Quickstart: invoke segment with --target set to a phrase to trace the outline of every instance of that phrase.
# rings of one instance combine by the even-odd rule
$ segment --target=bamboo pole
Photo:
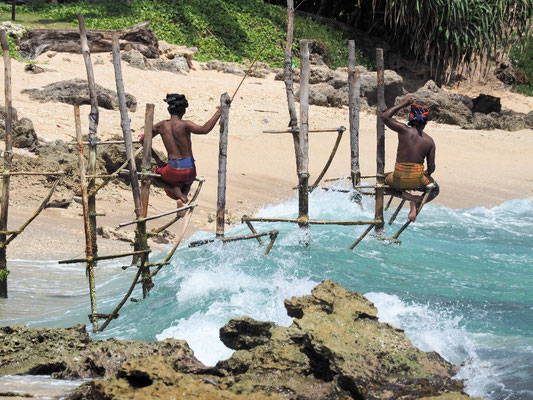
[[[309,173],[308,169],[309,165],[308,150],[308,135],[309,81],[310,71],[308,40],[300,40],[301,67],[300,78],[300,126],[299,143],[301,159],[298,168],[298,178],[299,182],[298,186],[299,198],[299,227],[307,230],[308,225],[308,187]],[[306,246],[310,243],[307,237],[303,241]]]
[[[418,216],[424,206],[428,200],[429,197],[434,187],[435,187],[434,184],[430,184],[425,188],[427,188],[426,192],[420,205],[417,210],[416,215]],[[391,239],[394,240],[398,240],[398,238],[403,231],[410,225],[411,221],[412,220],[409,220],[401,227]]]
[[[197,206],[197,204],[188,204],[188,205],[169,211],[158,214],[148,217],[142,217],[141,219],[137,219],[123,223],[119,224],[116,228],[118,229],[126,226],[134,224],[138,224],[140,222],[144,221],[144,222],[156,219],[169,215],[182,211],[184,211],[193,208]]]
[[[393,223],[400,211],[404,205],[406,201],[405,199],[402,199],[400,203],[395,211],[391,217],[388,223],[390,225]]]
[[[194,208],[190,208],[192,209],[189,209],[185,217],[184,216],[184,221],[180,235],[174,246],[167,256],[165,258],[162,263],[163,264],[168,263],[173,256],[177,249],[183,238],[190,221]]]
[[[123,141],[116,140],[113,140],[109,141],[100,141],[95,143],[95,145],[99,146],[100,145],[112,145],[123,144]],[[132,140],[132,143],[134,144],[138,144],[141,142],[138,140]],[[72,143],[67,143],[67,145],[77,145],[77,143],[75,142],[70,142]],[[92,143],[88,142],[82,142],[84,146],[85,145],[89,145]]]
[[[389,199],[384,209],[384,211],[388,211],[389,208],[391,204],[394,197],[392,194],[389,198]]]
[[[284,51],[284,80],[286,91],[287,101],[290,120],[288,126],[292,129],[288,132],[292,133],[295,152],[296,167],[299,167],[301,156],[301,150],[299,146],[299,133],[296,131],[298,124],[293,85],[292,56],[294,21],[294,0],[287,0],[287,39]]]
[[[248,216],[244,215],[242,221],[246,222],[245,223],[253,234],[257,234],[257,232],[251,223],[248,219],[244,219],[244,217],[248,218],[246,217]],[[263,243],[260,237],[257,237],[257,240],[260,245],[264,244]]]
[[[149,200],[149,196],[151,181],[149,175],[151,172],[151,163],[152,141],[152,134],[154,114],[154,104],[146,104],[143,144],[142,184],[141,185],[142,207],[142,212],[143,218],[146,218],[148,210]]]
[[[128,161],[135,211],[137,222],[135,250],[144,251],[148,250],[146,227],[146,222],[143,216],[142,196],[139,184],[131,135],[130,121],[128,115],[121,65],[119,40],[118,33],[114,32],[112,40],[112,45],[113,61],[115,73],[115,78],[121,118],[121,125],[123,133],[126,152],[126,156]],[[140,266],[143,284],[143,298],[146,298],[153,285],[151,280],[149,267],[145,266],[149,263],[148,253],[141,254],[141,266]],[[143,151],[146,153],[146,146]]]
[[[93,318],[97,311],[97,307],[95,289],[95,282],[94,271],[95,261],[91,259],[95,256],[94,247],[92,241],[93,236],[91,230],[90,214],[88,202],[86,177],[85,176],[85,165],[84,150],[82,142],[81,122],[79,105],[75,102],[74,107],[74,113],[76,136],[78,143],[78,167],[80,175],[80,179],[82,202],[82,206],[84,221],[84,227],[86,247],[86,258],[91,261],[87,261],[86,274],[88,278],[91,309],[91,317],[90,319],[93,326],[93,332],[98,332],[98,319]]]
[[[253,233],[249,235],[231,236],[232,237],[213,238],[200,240],[191,242],[189,245],[190,248],[198,247],[206,244],[215,242],[216,240],[220,240],[225,243],[227,242],[244,241],[242,240],[256,239],[264,236],[268,236],[276,232],[278,235],[280,231],[274,230],[269,232],[257,233]]]
[[[338,135],[330,155],[323,169],[315,181],[308,189],[312,190],[317,187],[323,177],[329,168],[335,155],[337,151],[344,132],[347,129],[343,126],[342,126],[337,129]]]
[[[90,196],[95,196],[97,192],[108,184],[119,176],[119,175],[124,169],[128,167],[129,161],[130,160],[126,160],[117,170],[110,175],[110,177],[100,184],[90,192],[87,194]],[[134,158],[136,158],[143,150],[142,146],[141,148],[137,149],[135,153],[134,154]]]
[[[107,260],[126,257],[131,256],[135,256],[149,253],[151,250],[141,250],[139,251],[135,251],[126,253],[116,254],[111,255],[99,256],[75,259],[64,260],[58,261],[58,264],[70,264],[90,261],[94,261]]]
[[[377,224],[383,221],[375,220],[363,221],[359,220],[349,221],[344,221],[314,220],[310,219],[307,224],[316,225],[345,225],[349,226],[354,225],[362,225]],[[251,217],[243,217],[243,221],[258,222],[281,222],[296,223],[300,223],[300,219],[292,218],[273,218]]]
[[[274,230],[269,234],[270,240],[269,244],[268,244],[264,254],[267,255],[268,255],[272,248],[279,234],[279,232],[278,230]]]
[[[360,100],[360,78],[359,73],[355,68],[355,40],[349,40],[349,68],[348,73],[349,95],[349,113],[350,135],[351,163],[351,178],[353,186],[359,185],[361,180],[361,175],[359,161],[359,122]]]
[[[99,120],[98,102],[94,72],[91,60],[91,56],[88,44],[85,24],[83,15],[78,14],[79,32],[80,36],[81,50],[84,60],[86,68],[91,109],[89,116],[89,162],[87,171],[89,175],[96,175],[97,145],[97,131]],[[95,256],[97,253],[97,239],[96,200],[94,188],[95,186],[95,178],[90,178],[87,185],[88,197],[88,206],[92,247]]]
[[[231,102],[230,96],[226,93],[223,93],[220,100],[221,108],[220,126],[219,149],[218,181],[217,198],[216,230],[216,237],[219,238],[224,237],[225,210],[226,200],[226,187],[227,155],[228,135],[229,113]]]
[[[297,128],[290,128],[292,129],[278,130],[265,130],[261,132],[263,133],[275,134],[292,133],[299,133],[299,129]],[[338,132],[339,128],[326,128],[324,129],[316,129],[308,130],[308,133],[325,133]]]
[[[351,250],[353,250],[362,240],[373,228],[375,226],[372,224],[368,226],[368,227],[363,233],[349,248]]]
[[[377,48],[376,51],[377,77],[377,98],[378,102],[377,107],[377,139],[376,162],[377,166],[376,179],[377,184],[375,190],[376,194],[375,207],[375,219],[383,221],[384,191],[384,186],[385,148],[385,132],[384,123],[381,117],[381,115],[385,109],[384,90],[384,71],[383,48]],[[375,232],[382,235],[384,224],[384,222],[375,225]]]
[[[13,154],[12,151],[12,99],[11,76],[11,65],[8,38],[5,30],[0,30],[0,40],[3,53],[4,69],[5,112],[5,140],[4,163],[4,171],[2,175],[2,187],[0,211],[0,231],[6,231],[8,222],[9,199],[10,183],[10,172]],[[7,268],[7,249],[5,246],[0,249],[0,298],[8,298],[8,288],[7,279],[9,272]],[[0,233],[0,243],[6,243],[6,235]]]
[[[12,176],[18,176],[16,175],[25,176],[23,175],[32,176],[52,176],[63,175],[65,171],[52,172],[48,172],[28,171],[14,171],[9,173]],[[0,172],[1,173],[4,171]]]
[[[176,216],[174,219],[162,226],[147,233],[149,238],[157,235],[169,227],[183,217],[181,216]],[[200,192],[202,187],[205,180],[204,178],[197,179],[199,182],[198,186],[194,194],[189,202],[189,204],[193,204],[195,200],[196,200]]]
[[[40,205],[30,218],[25,222],[21,226],[17,231],[11,231],[11,236],[4,242],[0,242],[0,248],[6,247],[12,241],[25,230],[28,225],[45,209],[51,198],[59,182],[58,178],[54,183],[52,187],[47,195]]]

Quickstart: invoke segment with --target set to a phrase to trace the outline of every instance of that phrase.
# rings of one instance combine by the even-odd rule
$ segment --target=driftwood
[[[7,231],[9,200],[10,178],[9,172],[11,168],[13,154],[12,151],[12,122],[13,118],[11,80],[11,67],[9,47],[6,31],[1,29],[0,34],[1,47],[3,52],[4,69],[5,109],[6,107],[5,125],[5,140],[4,163],[4,172],[2,178],[2,188],[0,212],[0,231]],[[8,276],[6,247],[0,248],[0,298],[7,298],[8,294],[7,276]],[[0,234],[0,242],[5,244],[6,238],[5,234]]]
[[[381,119],[381,115],[385,109],[384,84],[384,69],[383,48],[376,48],[377,80],[377,95],[378,99],[377,112],[377,140],[376,161],[377,165],[375,197],[375,219],[383,222],[376,224],[375,229],[378,234],[382,234],[384,225],[383,221],[384,199],[384,187],[383,187],[385,180],[384,174],[385,162],[385,129],[383,120]]]
[[[80,53],[80,45],[78,32],[73,29],[35,29],[28,32],[20,39],[19,46],[19,51],[22,56],[27,59],[34,59],[44,52],[49,51],[75,53]],[[157,38],[149,28],[149,22],[143,22],[120,31],[120,49],[134,49],[138,51],[148,58],[157,58],[159,55],[158,43]],[[111,30],[91,30],[87,32],[87,37],[89,49],[92,53],[103,52],[110,52],[112,49],[112,36],[115,31]]]

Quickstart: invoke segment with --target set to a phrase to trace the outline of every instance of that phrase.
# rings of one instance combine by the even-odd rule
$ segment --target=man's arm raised
[[[409,97],[402,102],[386,110],[382,113],[381,117],[384,122],[386,126],[400,134],[406,132],[408,128],[405,124],[401,123],[393,118],[397,111],[413,103],[415,101]]]
[[[217,110],[210,120],[205,123],[205,124],[201,126],[196,124],[193,122],[188,120],[183,122],[186,124],[187,129],[191,132],[195,134],[206,134],[210,132],[214,127],[219,118],[220,118],[221,112],[220,108],[217,108]]]

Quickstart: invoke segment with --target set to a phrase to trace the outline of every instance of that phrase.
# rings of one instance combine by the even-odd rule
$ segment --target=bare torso
[[[156,131],[160,134],[168,155],[168,159],[179,159],[193,156],[192,151],[192,147],[190,131],[187,127],[187,122],[174,116],[169,120],[165,120],[160,122],[154,127],[154,131]]]
[[[414,127],[409,127],[403,132],[398,134],[399,145],[398,143],[396,162],[405,163],[424,163],[424,161],[430,154],[435,145],[433,139],[423,131],[419,131]]]

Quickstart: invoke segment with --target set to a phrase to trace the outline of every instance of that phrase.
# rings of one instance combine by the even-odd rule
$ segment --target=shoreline
[[[251,214],[263,207],[290,199],[295,195],[292,188],[297,182],[292,139],[289,134],[272,135],[261,132],[266,129],[279,129],[287,125],[288,117],[284,84],[270,75],[266,78],[247,77],[230,109],[226,208],[238,218],[243,213]],[[480,131],[464,130],[458,127],[430,122],[426,130],[435,140],[437,149],[435,178],[441,187],[441,194],[431,203],[457,209],[485,206],[491,207],[516,198],[533,198],[533,179],[524,175],[530,164],[525,155],[533,153],[533,130],[509,131]],[[137,111],[130,114],[134,139],[144,126],[144,107],[147,102],[155,103],[155,122],[168,118],[163,95],[170,91],[186,92],[190,105],[185,117],[202,124],[211,116],[219,102],[219,94],[225,91],[232,92],[243,77],[202,69],[195,61],[197,68],[186,75],[178,75],[167,72],[138,70],[125,63],[123,69],[126,92],[133,94],[139,102]],[[51,59],[44,54],[38,58],[38,62],[47,62],[47,72],[33,76],[24,72],[24,64],[13,59],[13,106],[17,109],[19,118],[26,117],[32,119],[37,134],[50,140],[70,141],[74,131],[72,106],[61,103],[36,103],[20,90],[27,88],[37,88],[60,80],[86,77],[82,56],[77,54],[58,54]],[[54,259],[82,253],[84,248],[81,208],[73,202],[68,209],[46,209],[8,249],[8,258],[41,259],[54,248]],[[194,135],[192,141],[199,176],[204,176],[206,181],[185,237],[199,230],[214,231],[216,224],[208,222],[208,217],[216,208],[218,153],[218,124],[209,135]],[[97,200],[97,209],[106,211],[107,216],[98,219],[99,226],[113,226],[133,218],[132,193],[121,185],[112,185]],[[43,196],[44,190],[22,177],[12,183],[9,227],[17,227],[31,215]],[[362,111],[360,115],[360,159],[363,176],[375,172],[375,115]],[[309,149],[311,181],[322,170],[335,140],[335,134],[310,133]],[[311,129],[348,126],[348,108],[309,107]],[[336,156],[324,179],[348,176],[350,163],[349,134],[345,132]],[[97,83],[109,88],[114,88],[114,75],[109,53],[93,55],[95,73]],[[104,140],[114,135],[121,135],[118,111],[100,109],[99,138]],[[149,214],[171,210],[176,206],[160,189],[154,189],[151,194]],[[394,165],[397,141],[395,133],[386,129],[386,172],[391,171]],[[533,99],[508,94],[502,98],[503,108],[511,108],[516,97],[519,108],[533,107]],[[129,249],[129,243],[98,239],[101,252]],[[84,104],[81,108],[83,133],[87,131],[89,106]],[[160,138],[155,138],[154,148],[164,151]],[[170,230],[175,234],[180,226],[175,224]]]

